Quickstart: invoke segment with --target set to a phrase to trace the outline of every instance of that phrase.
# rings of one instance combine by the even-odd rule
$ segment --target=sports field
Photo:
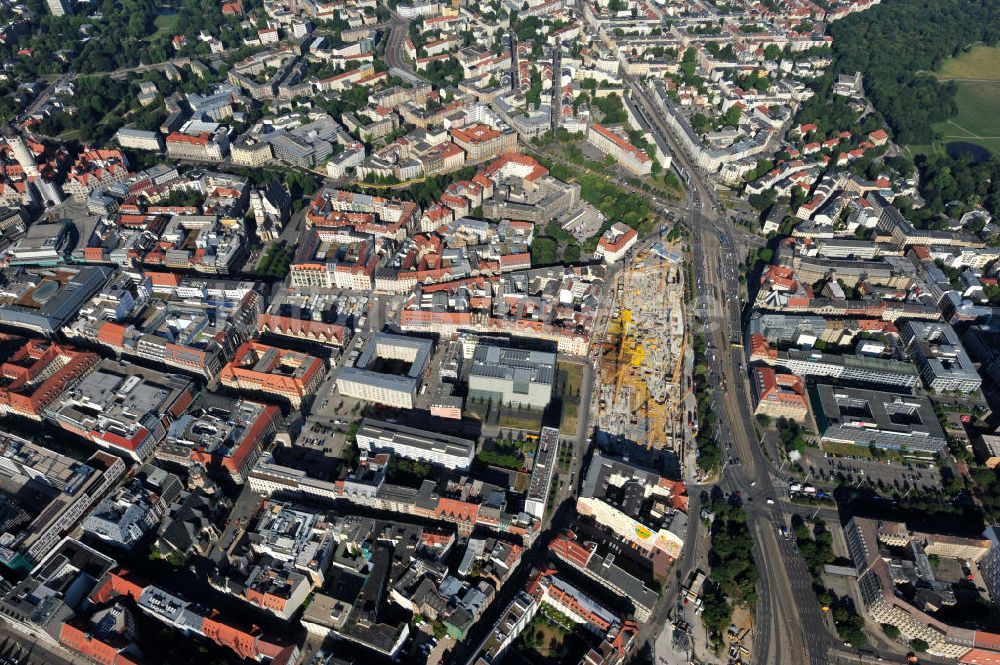
[[[935,75],[940,81],[952,80],[957,87],[956,101],[959,113],[952,119],[932,125],[942,136],[941,144],[970,144],[982,147],[996,155],[1000,155],[1000,95],[1000,47],[976,46],[960,56],[945,61]],[[932,146],[938,150],[944,146]]]

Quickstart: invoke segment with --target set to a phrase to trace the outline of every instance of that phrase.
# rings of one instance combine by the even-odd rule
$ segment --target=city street
[[[714,368],[722,382],[719,437],[730,443],[741,464],[728,466],[722,480],[723,490],[743,493],[750,526],[755,541],[760,575],[753,662],[797,665],[808,662],[818,665],[828,662],[829,652],[837,643],[820,611],[804,562],[795,552],[793,543],[780,538],[779,529],[784,523],[783,502],[768,506],[767,500],[776,498],[771,477],[772,467],[761,451],[749,408],[752,403],[745,376],[741,339],[741,325],[738,275],[735,268],[744,257],[740,254],[748,245],[734,240],[743,236],[726,217],[722,216],[710,182],[679,148],[662,120],[661,112],[645,87],[633,79],[627,81],[637,102],[657,130],[670,141],[678,171],[689,176],[691,225],[697,300],[706,305],[706,337],[716,354]],[[680,575],[688,572],[679,564]]]

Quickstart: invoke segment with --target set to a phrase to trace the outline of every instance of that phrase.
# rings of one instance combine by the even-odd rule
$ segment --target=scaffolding
[[[602,429],[653,449],[673,448],[677,406],[684,397],[682,383],[684,355],[687,344],[683,305],[684,275],[681,265],[660,255],[640,254],[623,271],[615,296],[614,313],[602,362],[599,423]]]

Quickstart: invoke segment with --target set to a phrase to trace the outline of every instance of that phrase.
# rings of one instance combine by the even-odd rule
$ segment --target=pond
[[[965,154],[971,156],[973,163],[978,163],[988,161],[992,155],[990,151],[982,146],[972,143],[957,141],[955,142],[950,142],[946,144],[946,150],[951,157],[956,159]]]

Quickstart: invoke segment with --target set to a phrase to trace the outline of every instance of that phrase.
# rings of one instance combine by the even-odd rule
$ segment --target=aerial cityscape
[[[0,665],[381,665],[873,665],[877,663],[1000,664],[1000,0],[0,0]]]

